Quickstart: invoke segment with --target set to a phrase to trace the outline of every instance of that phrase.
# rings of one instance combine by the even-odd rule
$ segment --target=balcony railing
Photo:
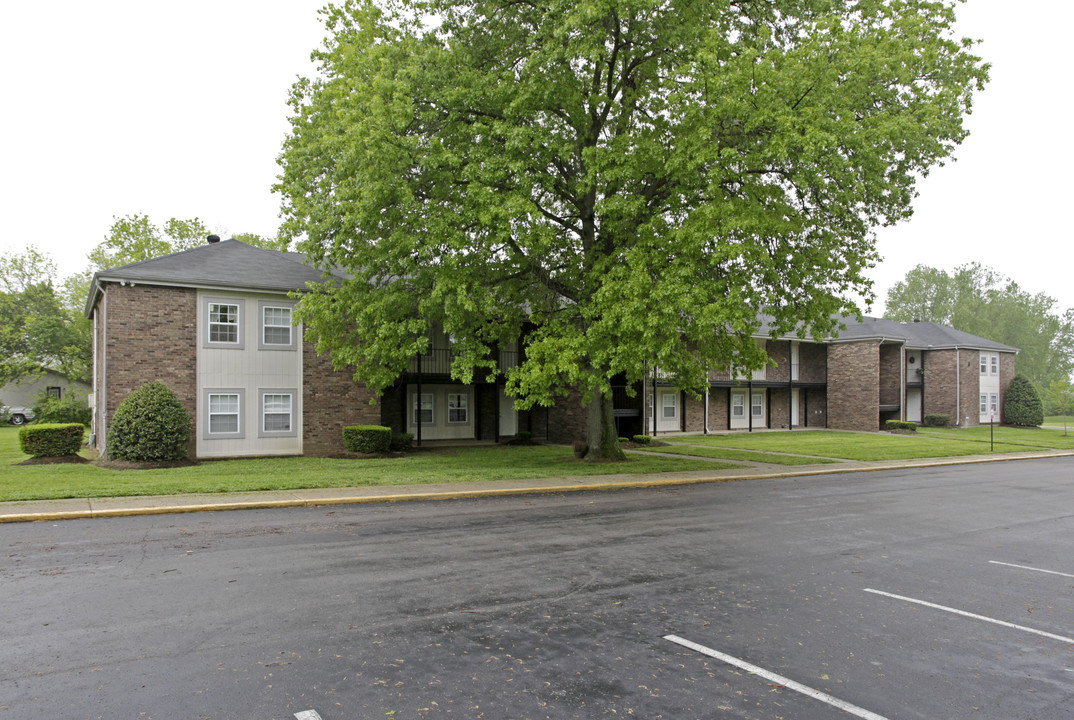
[[[420,371],[422,375],[450,375],[452,365],[455,355],[454,351],[449,348],[432,348],[420,357]],[[501,373],[518,366],[519,358],[519,351],[513,351],[503,350],[498,352],[498,368]],[[419,371],[419,358],[415,357],[410,361],[410,372],[416,375]]]

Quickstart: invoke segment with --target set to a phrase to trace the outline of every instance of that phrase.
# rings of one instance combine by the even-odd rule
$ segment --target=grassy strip
[[[1043,425],[1048,426],[1061,427],[1065,426],[1074,430],[1074,416],[1067,416],[1046,416],[1044,419]]]
[[[1019,428],[1003,426],[990,427],[984,426],[960,429],[946,428],[919,428],[917,432],[921,435],[949,440],[979,443],[989,445],[993,432],[995,442],[1021,446],[1022,450],[1043,449],[1074,449],[1074,433],[1064,434],[1063,430],[1054,430],[1039,428]]]
[[[787,431],[789,432],[698,436],[686,438],[661,438],[666,441],[762,451],[767,451],[864,461],[874,461],[939,457],[954,457],[990,453],[988,445],[939,436],[874,434],[833,431]],[[1005,443],[997,437],[994,453],[1022,452],[1028,449],[1025,445]],[[1061,435],[1063,431],[1039,431]]]
[[[589,463],[576,460],[569,448],[561,446],[489,446],[420,451],[406,457],[382,459],[342,459],[297,457],[210,461],[188,467],[138,470],[111,470],[87,464],[16,465],[27,457],[20,452],[14,428],[0,428],[0,501],[89,497],[181,494],[360,486],[400,485],[583,476],[611,474],[637,474],[720,469],[720,465],[701,460],[666,458],[655,456],[633,456],[625,463]]]
[[[665,447],[638,448],[644,451],[721,459],[726,460],[755,462],[789,466],[823,464],[837,462],[828,458],[787,455],[746,450],[737,450],[706,447],[673,446]]]

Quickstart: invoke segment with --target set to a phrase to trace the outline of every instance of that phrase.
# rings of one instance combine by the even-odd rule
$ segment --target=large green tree
[[[975,263],[967,263],[950,272],[922,265],[910,270],[902,281],[896,283],[888,291],[884,316],[904,323],[917,319],[945,324],[962,331],[982,336],[1020,349],[1017,361],[1018,368],[1038,389],[1045,390],[1055,382],[1068,382],[1074,367],[1074,311],[1061,309],[1055,299],[1043,292],[1034,294],[1023,289],[1014,281],[991,268]]]
[[[71,379],[86,379],[89,374],[91,348],[90,325],[81,312],[81,306],[75,307],[65,302],[62,293],[57,293],[55,286],[57,269],[54,261],[32,245],[22,252],[0,255],[0,384],[40,375],[46,368],[58,370]]]
[[[325,11],[328,38],[316,55],[321,75],[294,85],[292,130],[280,157],[285,230],[320,265],[342,267],[350,277],[303,297],[299,313],[319,348],[376,390],[388,386],[426,344],[429,323],[439,323],[459,341],[452,372],[459,380],[496,371],[491,348],[516,337],[527,322],[524,364],[508,373],[507,388],[520,408],[549,403],[570,388],[580,388],[588,405],[588,458],[621,457],[613,427],[610,382],[620,373],[635,381],[654,365],[694,393],[703,391],[707,370],[730,363],[753,368],[765,361],[752,339],[759,309],[772,314],[780,331],[799,325],[825,335],[835,312],[855,312],[854,294],[870,292],[862,271],[876,261],[872,228],[908,216],[917,178],[948,157],[964,136],[963,118],[987,73],[970,42],[953,37],[954,3],[941,0],[555,0],[538,4],[508,0],[348,0]]]

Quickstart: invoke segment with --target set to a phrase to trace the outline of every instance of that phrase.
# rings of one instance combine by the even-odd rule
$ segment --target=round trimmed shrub
[[[1036,427],[1042,425],[1044,420],[1042,401],[1036,389],[1030,381],[1024,376],[1019,374],[1013,377],[1008,387],[1003,410],[1003,419],[1006,424],[1027,427]]]
[[[132,391],[118,407],[110,425],[107,444],[108,453],[111,458],[139,462],[157,462],[186,460],[191,427],[190,417],[175,393],[161,382],[152,381]]]

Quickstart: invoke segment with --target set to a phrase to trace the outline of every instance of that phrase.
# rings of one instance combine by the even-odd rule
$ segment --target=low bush
[[[190,416],[174,392],[160,381],[151,381],[132,391],[119,405],[112,420],[107,438],[107,450],[109,458],[137,462],[165,462],[187,460],[191,426]]]
[[[46,396],[39,398],[34,408],[35,422],[39,424],[52,424],[79,423],[85,426],[90,426],[92,418],[92,413],[83,396],[68,394],[66,398],[60,399]]]
[[[640,435],[635,435],[631,438],[634,443],[641,444],[649,444],[652,440],[651,436],[639,434]]]
[[[917,423],[895,420],[887,420],[885,423],[885,430],[890,432],[900,430],[914,432],[917,428]]]
[[[926,427],[950,427],[950,415],[942,413],[932,413],[924,415],[922,425]]]
[[[629,438],[625,437],[618,437],[618,441],[621,445],[622,444],[629,442]]]
[[[344,447],[351,452],[367,454],[381,454],[389,451],[392,443],[392,430],[388,427],[376,425],[345,426],[342,431]]]
[[[82,444],[85,426],[80,423],[60,423],[27,425],[19,429],[19,441],[22,452],[35,458],[44,457],[58,457],[77,454]]]
[[[393,433],[391,437],[390,450],[394,452],[405,452],[412,449],[414,440],[414,434],[410,433]]]

